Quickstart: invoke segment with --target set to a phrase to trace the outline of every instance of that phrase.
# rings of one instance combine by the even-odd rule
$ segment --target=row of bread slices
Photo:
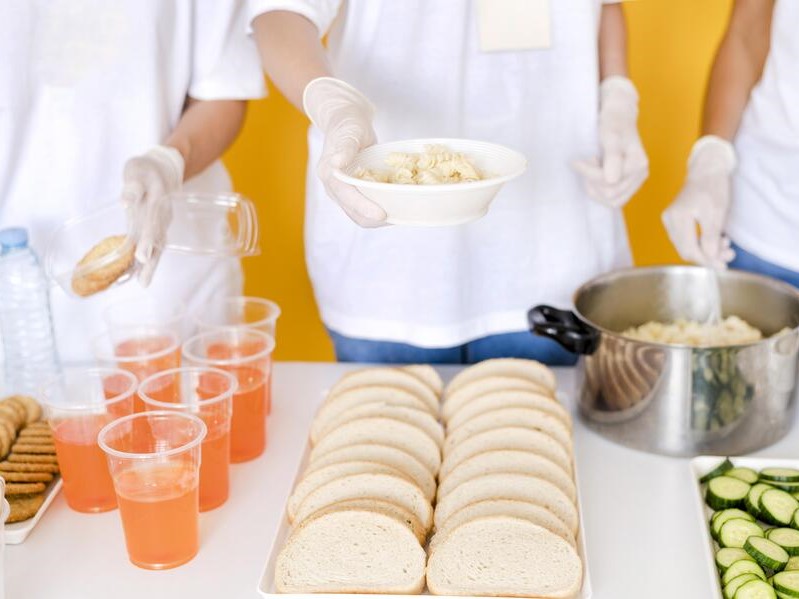
[[[471,534],[471,526],[494,526],[499,520],[514,530],[534,529],[546,542],[553,529],[573,541],[577,525],[576,513],[568,508],[576,494],[571,476],[570,419],[554,398],[554,375],[538,363],[520,360],[490,360],[460,372],[449,385],[441,411],[449,432],[446,439],[438,419],[442,382],[432,367],[414,366],[403,369],[375,368],[347,374],[331,389],[312,426],[310,463],[288,502],[288,516],[295,528],[277,560],[275,582],[279,592],[419,593],[424,589],[426,557],[423,547],[434,524],[431,503],[438,492],[439,502],[435,515],[435,559],[427,573],[432,592],[464,594],[467,589],[435,582],[443,571],[446,580],[458,581],[447,572],[448,554],[459,536]],[[567,504],[548,492],[525,491],[525,483],[541,480],[543,485],[555,480],[569,497]],[[497,472],[509,478],[494,480],[486,475]],[[436,489],[436,475],[441,467],[442,485]],[[517,560],[529,559],[522,545]],[[547,513],[549,528],[539,526]],[[523,579],[516,596],[526,590]],[[458,576],[473,577],[474,572],[464,572]]]
[[[576,487],[574,483],[571,418],[555,397],[556,383],[553,372],[539,363],[504,360],[498,376],[497,365],[481,364],[455,377],[448,387],[441,410],[447,428],[434,517],[435,534],[428,547],[427,583],[431,593],[447,595],[554,597],[574,597],[582,584],[582,564],[576,547],[579,518]]]

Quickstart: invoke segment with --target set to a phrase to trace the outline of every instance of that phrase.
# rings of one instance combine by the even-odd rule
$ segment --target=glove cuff
[[[164,175],[169,177],[170,189],[179,189],[183,182],[185,167],[185,161],[181,153],[175,148],[163,145],[159,145],[150,149],[145,155],[161,165],[165,167]]]
[[[603,79],[599,86],[600,94],[600,105],[604,105],[610,102],[622,102],[633,105],[637,108],[639,100],[639,95],[634,84],[629,78],[622,76],[614,75]]]
[[[339,109],[343,107],[353,107],[361,112],[370,122],[375,113],[375,107],[362,93],[348,83],[333,77],[319,77],[308,83],[303,92],[303,108],[305,113],[314,125],[326,132],[331,122],[331,116]]]
[[[689,173],[698,171],[707,172],[723,172],[730,175],[737,165],[736,153],[732,143],[716,135],[706,135],[697,140],[693,146],[688,161]]]

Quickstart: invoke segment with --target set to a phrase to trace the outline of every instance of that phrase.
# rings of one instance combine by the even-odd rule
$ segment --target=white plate
[[[709,520],[713,510],[706,505],[702,487],[698,480],[717,466],[724,460],[726,456],[700,456],[693,459],[690,465],[693,482],[697,519],[705,541],[704,546],[706,568],[710,574],[711,590],[708,596],[724,597],[718,570],[715,563],[715,556],[718,546],[710,535]],[[782,467],[799,469],[799,460],[743,457],[729,457],[733,464],[737,467],[751,468],[757,471],[767,467]]]
[[[44,501],[37,512],[33,517],[23,521],[5,525],[4,533],[6,545],[22,544],[41,518],[60,490],[62,486],[62,480],[60,476],[57,476],[49,485],[45,491],[45,496]]]
[[[291,526],[288,522],[284,507],[283,518],[271,546],[267,561],[258,584],[257,589],[261,596],[271,598],[276,597],[297,596],[331,599],[351,598],[356,599],[380,597],[403,598],[411,599],[419,595],[390,595],[368,594],[294,594],[276,593],[274,582],[274,576],[277,557],[291,531]],[[580,519],[577,541],[578,551],[584,567],[583,574],[583,581],[579,596],[580,599],[590,599],[592,594],[587,553],[583,531],[582,509],[578,490],[577,502]],[[296,474],[292,490],[304,473],[308,457],[310,453],[310,446],[306,445],[304,454],[301,460]],[[580,480],[575,465],[574,472],[575,480]],[[430,595],[426,590],[421,594]],[[436,597],[448,597],[440,595]]]

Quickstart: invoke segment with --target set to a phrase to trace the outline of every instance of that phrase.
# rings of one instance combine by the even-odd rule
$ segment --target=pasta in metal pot
[[[671,323],[666,323],[651,321],[637,327],[632,327],[622,332],[623,336],[642,341],[703,347],[708,346],[726,346],[746,344],[757,342],[763,338],[762,332],[737,316],[730,316],[716,323],[704,323],[683,319],[678,319]]]

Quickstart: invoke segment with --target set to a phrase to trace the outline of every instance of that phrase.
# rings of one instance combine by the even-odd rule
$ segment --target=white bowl
[[[492,201],[505,183],[521,175],[526,169],[527,161],[522,154],[501,145],[485,142],[461,139],[432,138],[392,142],[372,146],[357,154],[353,162],[344,169],[334,171],[334,177],[357,188],[361,193],[384,209],[387,214],[387,222],[394,225],[437,226],[458,225],[477,219],[485,215]],[[488,178],[473,182],[421,185],[385,183],[363,180],[353,176],[360,169],[385,171],[389,169],[385,162],[388,155],[395,152],[420,153],[429,145],[442,145],[453,151],[462,153]]]

